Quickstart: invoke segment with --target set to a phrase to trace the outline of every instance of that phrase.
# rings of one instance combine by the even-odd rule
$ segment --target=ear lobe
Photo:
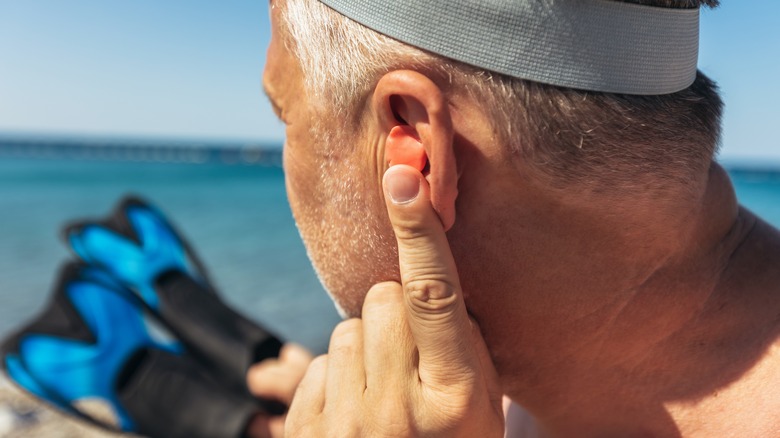
[[[408,165],[422,172],[426,166],[428,159],[427,154],[424,147],[420,141],[414,128],[407,125],[399,125],[392,128],[386,141],[385,154],[385,159],[388,164],[388,167],[400,164]]]

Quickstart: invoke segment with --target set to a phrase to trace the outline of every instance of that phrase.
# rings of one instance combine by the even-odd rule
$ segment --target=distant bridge
[[[271,145],[205,142],[165,141],[129,141],[57,139],[11,138],[0,137],[0,158],[61,159],[71,159],[97,161],[124,161],[174,163],[214,163],[281,166],[282,160],[282,153],[280,148]]]

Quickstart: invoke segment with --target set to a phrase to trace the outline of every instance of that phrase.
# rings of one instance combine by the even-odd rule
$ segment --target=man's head
[[[565,214],[610,202],[613,217],[655,202],[683,204],[700,195],[719,137],[720,100],[713,83],[700,73],[689,89],[666,96],[636,96],[589,92],[546,85],[493,73],[429,53],[382,35],[347,18],[315,0],[272,1],[274,34],[265,79],[270,96],[282,107],[288,128],[285,162],[289,197],[298,226],[324,284],[348,314],[358,314],[364,293],[373,282],[398,278],[393,237],[385,218],[380,179],[389,161],[411,160],[428,174],[436,208],[446,226],[456,225],[450,234],[456,255],[469,255],[469,262],[458,262],[463,273],[499,276],[508,256],[522,261],[520,243],[513,242],[513,231],[538,227],[542,236],[544,223],[534,223],[532,218]],[[642,0],[633,3],[682,8],[699,6],[699,1]]]

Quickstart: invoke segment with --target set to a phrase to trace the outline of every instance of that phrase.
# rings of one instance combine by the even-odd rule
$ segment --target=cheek
[[[332,208],[328,204],[327,199],[320,193],[321,185],[307,164],[297,160],[293,153],[286,151],[285,164],[285,184],[289,205],[297,228],[312,262],[317,268],[317,259],[316,254],[322,251],[318,247],[324,243],[324,232],[321,225],[322,222],[332,220],[328,217],[331,213]]]
[[[333,155],[310,153],[307,145],[295,143],[290,139],[285,147],[284,162],[288,195],[295,219],[309,256],[323,285],[346,315],[355,316],[360,314],[365,294],[372,285],[381,281],[398,280],[398,271],[394,237],[386,220],[383,200],[379,198],[370,178],[361,178],[357,161],[353,156],[343,156],[333,160]]]
[[[316,192],[320,189],[319,181],[321,176],[317,158],[310,147],[310,139],[298,130],[288,125],[283,152],[283,164],[287,193],[293,213],[297,220],[300,206],[307,205],[313,206],[314,203],[321,202],[323,197]]]
[[[322,226],[327,220],[333,228],[346,223],[353,219],[348,212],[357,208],[365,209],[363,181],[361,181],[359,160],[353,155],[343,150],[336,138],[311,132],[309,125],[315,121],[310,117],[287,126],[284,154],[284,165],[286,184],[290,204],[299,227]]]

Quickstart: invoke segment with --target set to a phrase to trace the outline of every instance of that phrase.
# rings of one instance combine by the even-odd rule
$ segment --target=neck
[[[741,214],[728,178],[719,166],[713,165],[701,194],[684,208],[652,206],[629,211],[598,202],[566,202],[534,194],[537,190],[529,190],[524,202],[493,211],[512,211],[506,220],[481,214],[465,215],[452,231],[453,250],[459,261],[469,309],[479,322],[508,395],[529,410],[552,436],[598,436],[675,436],[675,425],[663,404],[668,400],[700,396],[709,389],[706,370],[721,376],[733,358],[719,357],[705,346],[719,345],[713,337],[723,332],[707,329],[725,322],[711,316],[713,303],[726,303],[734,298],[718,288],[733,254],[750,229],[750,221]],[[483,259],[468,263],[483,242],[503,242],[498,251],[479,251]],[[469,229],[492,230],[474,237]],[[691,344],[701,349],[691,355]]]

